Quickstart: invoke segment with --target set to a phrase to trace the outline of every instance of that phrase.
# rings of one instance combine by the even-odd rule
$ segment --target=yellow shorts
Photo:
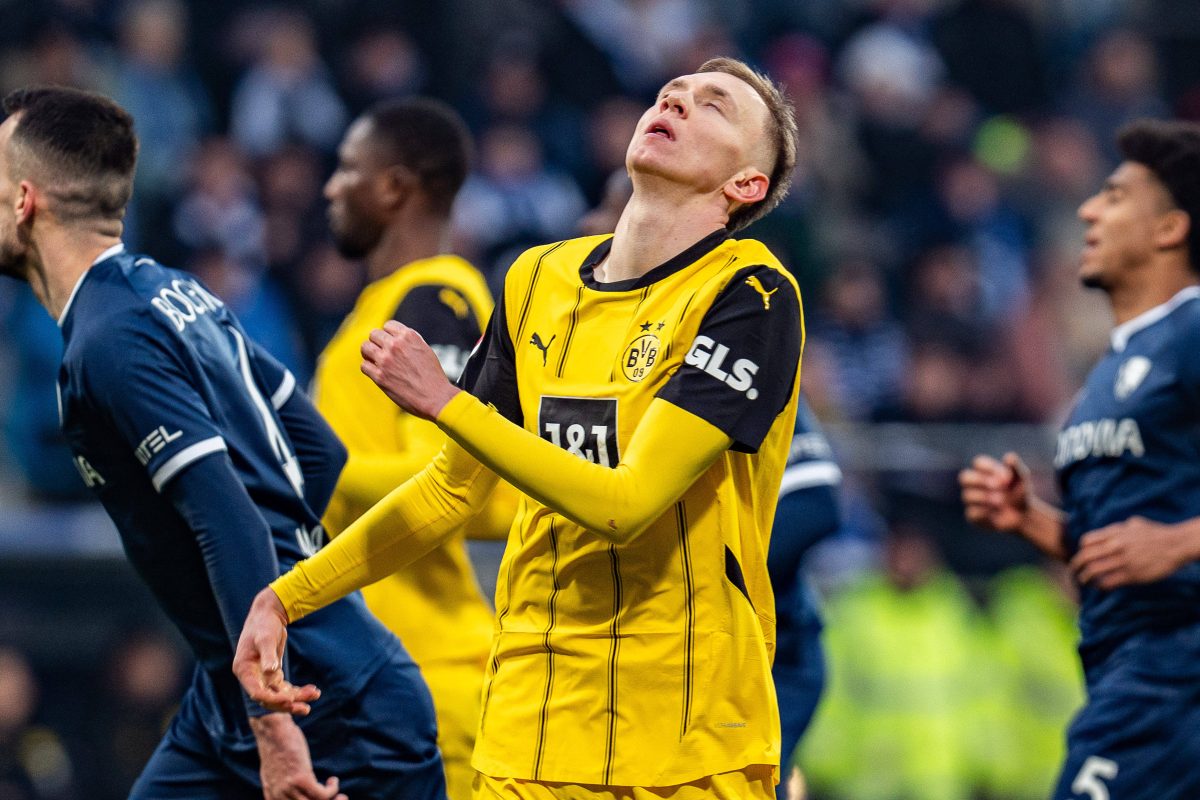
[[[433,698],[438,726],[438,742],[442,755],[447,783],[448,800],[470,800],[475,772],[470,765],[480,713],[484,665],[475,663],[451,663],[441,662],[420,668]]]
[[[773,768],[765,765],[755,765],[745,769],[713,775],[683,784],[661,787],[629,787],[529,781],[509,778],[496,778],[477,773],[474,783],[474,800],[775,800],[775,792]]]

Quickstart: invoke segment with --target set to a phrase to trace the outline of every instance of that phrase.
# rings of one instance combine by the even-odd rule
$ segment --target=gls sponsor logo
[[[169,286],[163,287],[155,297],[150,300],[153,307],[169,319],[177,331],[182,332],[189,323],[195,322],[197,318],[225,306],[222,301],[207,291],[195,281],[183,279],[174,279]]]
[[[698,334],[684,360],[686,363],[723,382],[732,389],[745,394],[748,399],[753,400],[758,397],[758,390],[753,387],[753,379],[759,368],[755,362],[743,358],[734,361],[728,373],[721,368],[730,352],[727,346],[717,343],[710,337]]]

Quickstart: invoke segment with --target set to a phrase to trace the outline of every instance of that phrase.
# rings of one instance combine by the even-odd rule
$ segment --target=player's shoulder
[[[87,359],[93,370],[110,371],[117,365],[130,362],[139,355],[170,350],[179,346],[176,335],[201,318],[225,313],[225,304],[203,286],[194,275],[166,267],[149,257],[123,253],[91,267],[72,305],[67,356]]]
[[[359,309],[369,317],[372,325],[381,324],[380,319],[395,318],[395,314],[402,306],[409,310],[430,304],[450,306],[460,318],[467,316],[473,311],[475,315],[486,315],[492,307],[492,296],[485,277],[475,266],[460,256],[449,254],[441,254],[404,265],[389,275],[376,281],[365,289],[358,303]]]
[[[734,264],[744,267],[751,264],[764,266],[779,270],[786,273],[786,269],[772,251],[761,241],[754,239],[739,239],[729,238],[726,243],[735,259]]]
[[[1200,287],[1196,287],[1196,291],[1192,292],[1185,296],[1173,312],[1167,315],[1167,320],[1173,335],[1195,343],[1200,337]]]
[[[1114,330],[1113,337],[1114,348],[1107,359],[1123,362],[1132,358],[1155,361],[1165,358],[1185,364],[1189,364],[1200,345],[1200,287],[1194,287],[1177,296],[1164,308],[1156,309],[1158,318],[1143,323],[1131,331],[1120,326]],[[1133,326],[1138,326],[1139,321],[1133,321]]]
[[[797,284],[790,272],[779,263],[765,246],[752,240],[737,240],[734,254],[738,257],[726,259],[716,277],[710,282],[715,304],[760,307],[765,311],[776,309],[789,314],[800,314],[800,296]],[[750,242],[754,247],[740,247],[745,242]]]
[[[446,285],[458,288],[474,288],[480,286],[486,287],[486,280],[480,270],[463,257],[453,254],[439,254],[434,256],[406,264],[378,281],[375,285],[388,288],[392,291],[403,293],[421,285]]]
[[[557,241],[527,249],[516,258],[506,274],[505,282],[506,286],[524,286],[537,279],[548,271],[578,277],[578,272],[588,258],[603,244],[612,238],[612,234],[600,234]]]

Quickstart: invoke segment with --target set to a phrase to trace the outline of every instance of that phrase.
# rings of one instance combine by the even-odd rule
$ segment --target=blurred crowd
[[[327,236],[322,188],[346,123],[375,100],[416,93],[435,95],[458,107],[476,136],[476,164],[455,208],[455,247],[499,285],[509,261],[526,246],[575,235],[620,174],[633,124],[663,82],[720,53],[745,58],[785,84],[801,123],[801,153],[790,197],[748,233],[769,243],[801,283],[807,314],[804,390],[819,416],[832,423],[1042,423],[1054,421],[1106,341],[1107,307],[1074,279],[1082,231],[1074,212],[1115,164],[1114,132],[1141,115],[1200,119],[1200,11],[1192,0],[789,0],[306,0],[275,4],[224,0],[0,0],[0,92],[40,82],[81,86],[109,93],[134,114],[142,149],[125,241],[169,264],[193,271],[235,308],[248,330],[303,379],[364,283],[363,270],[337,253]],[[53,324],[22,286],[0,284],[0,400],[11,487],[0,495],[42,503],[80,499],[83,490],[59,440],[53,384],[61,342]],[[0,797],[70,797],[81,776],[34,715],[33,677],[18,651],[0,651]],[[846,527],[876,544],[870,563],[887,564],[884,531],[916,527],[928,540],[962,528],[951,478],[943,472],[849,484]],[[937,624],[963,626],[961,640],[1019,657],[1031,644],[994,623],[980,636],[976,604],[944,569],[935,582],[948,609]],[[833,617],[870,619],[870,604],[917,596],[880,572],[836,602]],[[829,711],[844,736],[858,724],[838,700],[841,683],[875,679],[836,670]],[[845,797],[967,797],[952,780],[948,795],[854,788]],[[1033,796],[967,772],[970,789],[1000,797]],[[987,585],[990,611],[1021,606],[1007,584]],[[863,634],[856,624],[831,627],[832,650],[855,645],[838,637]],[[816,766],[816,785],[838,785],[838,766]],[[1048,585],[1024,583],[1049,608]],[[851,752],[824,741],[820,725],[811,747]],[[920,734],[944,752],[941,728]],[[948,686],[972,686],[972,675],[955,673]],[[853,751],[872,764],[881,753]],[[1012,701],[982,698],[985,709]],[[160,721],[159,707],[137,719]],[[1070,648],[1067,635],[1046,648]]]

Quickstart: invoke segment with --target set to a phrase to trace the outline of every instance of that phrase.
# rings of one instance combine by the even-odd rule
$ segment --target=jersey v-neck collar
[[[725,229],[720,229],[708,235],[679,254],[641,276],[620,281],[602,282],[595,279],[594,270],[608,255],[612,246],[612,237],[610,236],[595,247],[585,260],[580,269],[580,277],[585,286],[596,291],[609,292],[621,292],[641,289],[665,278],[694,263],[728,239],[731,233]]]
[[[125,243],[119,242],[103,251],[81,275],[74,286],[62,311],[56,321],[58,326],[62,328],[79,290],[87,277],[96,265],[125,251]]]
[[[1186,301],[1196,298],[1200,298],[1200,285],[1191,285],[1181,290],[1166,302],[1152,308],[1117,326],[1111,331],[1110,338],[1112,349],[1118,353],[1123,352],[1127,346],[1130,338],[1135,334],[1164,318]]]

